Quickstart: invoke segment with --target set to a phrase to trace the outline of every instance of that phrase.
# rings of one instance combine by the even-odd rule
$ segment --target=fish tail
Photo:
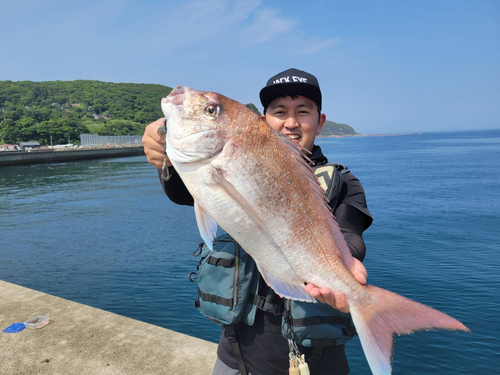
[[[391,364],[393,353],[394,334],[402,335],[425,329],[430,330],[437,329],[471,331],[457,320],[443,313],[425,305],[411,300],[389,291],[369,285],[366,285],[367,290],[373,302],[368,304],[354,303],[350,304],[351,315],[372,373],[376,375],[390,375],[392,368]]]

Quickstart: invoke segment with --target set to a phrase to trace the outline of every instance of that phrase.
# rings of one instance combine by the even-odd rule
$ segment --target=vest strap
[[[350,321],[348,318],[331,316],[311,316],[313,317],[295,318],[292,319],[292,324],[298,327],[303,326],[307,326],[325,324],[332,324],[349,325]]]
[[[275,315],[282,315],[283,309],[284,311],[284,306],[281,304],[274,304],[267,301],[266,297],[265,297],[258,295],[253,295],[253,299],[251,294],[250,297],[253,304],[259,309],[265,312],[270,312],[274,314]]]
[[[233,353],[237,361],[238,365],[241,375],[245,375],[249,374],[247,373],[241,350],[240,346],[238,342],[236,333],[234,329],[233,325],[224,325],[225,329],[224,331],[226,336],[228,339],[233,349]]]
[[[343,185],[343,179],[342,175],[349,172],[349,170],[347,166],[340,164],[334,163],[332,164],[327,164],[314,167],[314,172],[320,184],[325,191],[325,195],[329,202],[330,207],[334,210],[337,206],[340,195]]]
[[[207,260],[207,263],[215,266],[220,266],[228,268],[236,266],[235,265],[235,259],[230,259],[218,258],[213,256],[209,256]]]
[[[314,371],[314,367],[316,364],[321,358],[323,354],[323,351],[325,346],[313,346],[312,349],[311,354],[310,352],[308,363],[312,371],[313,369]]]
[[[351,327],[349,328],[343,328],[341,329],[344,336],[352,336],[357,335],[357,331],[356,331],[355,327]]]
[[[202,292],[198,287],[198,294],[199,296],[202,300],[214,303],[225,306],[229,306],[229,307],[233,306],[233,299],[231,298],[225,298],[215,295]]]
[[[326,346],[337,346],[337,340],[333,339],[329,340],[317,339],[310,339],[311,343],[311,347],[323,348]],[[321,352],[323,351],[321,350],[317,350]],[[321,355],[323,353],[320,353],[320,357]]]

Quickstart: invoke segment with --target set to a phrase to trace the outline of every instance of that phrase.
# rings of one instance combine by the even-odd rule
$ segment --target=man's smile
[[[284,134],[288,139],[295,143],[299,143],[301,138],[302,138],[301,135],[297,134],[292,134],[288,133],[290,134]]]

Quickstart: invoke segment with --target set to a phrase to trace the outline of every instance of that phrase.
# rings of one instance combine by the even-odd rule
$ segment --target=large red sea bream
[[[394,334],[408,334],[418,330],[440,329],[469,331],[464,325],[455,319],[434,309],[391,292],[371,285],[362,285],[352,276],[353,258],[326,202],[323,191],[300,151],[295,145],[280,136],[247,107],[217,93],[196,91],[179,85],[161,102],[167,121],[167,151],[168,157],[194,199],[197,223],[202,237],[210,248],[218,224],[238,242],[255,260],[264,279],[275,292],[289,299],[316,302],[305,290],[304,283],[310,283],[344,293],[349,304],[351,314],[365,354],[373,374],[391,374]]]

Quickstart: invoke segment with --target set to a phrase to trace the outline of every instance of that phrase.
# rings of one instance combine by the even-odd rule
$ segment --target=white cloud
[[[158,3],[150,6],[150,10],[132,24],[127,29],[136,31],[126,40],[129,44],[142,48],[153,45],[157,48],[172,52],[192,48],[200,48],[199,42],[206,43],[196,53],[224,48],[239,50],[270,42],[281,36],[282,41],[302,34],[299,20],[288,15],[286,10],[264,6],[260,0],[235,1],[223,0],[196,0],[185,2],[178,6],[160,10]],[[301,43],[308,48],[296,54],[303,55],[311,54],[329,48],[338,42],[337,38],[325,40],[317,40],[302,36]]]
[[[293,50],[293,55],[302,57],[311,55],[319,53],[329,49],[340,43],[341,39],[340,37],[333,37],[333,38],[322,40],[315,38],[300,38],[294,43],[295,47]]]
[[[285,16],[280,16],[278,10],[269,8],[264,8],[266,9],[259,10],[248,26],[244,27],[242,31],[238,33],[238,39],[246,46],[251,46],[269,41],[280,35],[289,31],[296,27],[299,22]]]
[[[135,39],[144,41],[148,38],[158,45],[158,48],[174,49],[205,40],[210,41],[206,48],[217,48],[218,39],[210,40],[215,37],[220,37],[224,38],[228,35],[232,35],[255,11],[260,6],[260,1],[243,1],[213,0],[212,1],[198,0],[189,2],[183,2],[180,6],[169,9],[151,9],[151,14],[146,15],[135,23],[137,32]]]

